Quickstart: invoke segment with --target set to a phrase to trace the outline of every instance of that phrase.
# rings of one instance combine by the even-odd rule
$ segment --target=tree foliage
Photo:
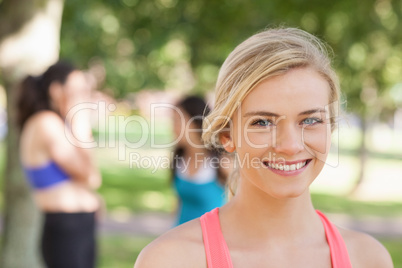
[[[207,0],[120,0],[86,1],[70,0],[66,4],[63,22],[61,48],[62,56],[71,57],[84,66],[89,62],[102,62],[106,69],[107,77],[106,84],[119,96],[144,88],[154,88],[189,87],[204,91],[213,88],[219,67],[230,51],[239,43],[252,34],[270,26],[289,26],[302,28],[326,40],[333,49],[335,55],[335,66],[340,75],[343,89],[347,96],[350,110],[362,115],[368,110],[378,113],[395,110],[402,88],[397,86],[402,80],[402,32],[398,30],[401,26],[402,1],[380,0],[354,1],[345,0],[324,2],[316,0],[307,2],[300,0],[272,1],[258,0],[254,1],[232,0],[221,1]],[[188,70],[187,65],[195,81],[190,83],[183,74]]]

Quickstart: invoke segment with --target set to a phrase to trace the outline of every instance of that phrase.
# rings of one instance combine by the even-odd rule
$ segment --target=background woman
[[[177,140],[177,144],[173,156],[173,168],[172,173],[174,186],[179,198],[179,205],[177,219],[177,225],[199,217],[205,213],[217,207],[222,206],[225,202],[225,191],[224,187],[226,179],[225,170],[220,167],[218,156],[205,148],[201,138],[204,114],[208,114],[209,108],[201,97],[189,96],[182,100],[176,105],[180,112],[174,112],[174,132]]]
[[[84,149],[85,143],[92,140],[88,109],[80,109],[71,120],[65,121],[69,111],[78,104],[89,101],[90,91],[84,74],[66,62],[58,62],[52,66],[39,77],[28,76],[21,84],[18,102],[18,122],[21,129],[20,144],[20,150],[21,162],[32,189],[35,200],[39,208],[44,214],[44,224],[41,247],[44,261],[47,267],[62,267],[87,268],[95,266],[95,212],[99,207],[98,199],[93,191],[100,186],[101,180],[100,174],[94,164],[88,149]]]
[[[270,29],[254,35],[235,48],[225,61],[220,71],[216,87],[216,106],[205,120],[203,139],[209,146],[220,147],[236,155],[239,175],[231,186],[234,196],[225,206],[205,214],[199,219],[191,221],[168,232],[146,247],[139,256],[135,267],[313,267],[331,267],[339,268],[358,267],[393,267],[391,259],[385,248],[370,236],[334,226],[321,212],[314,210],[308,188],[323,168],[331,142],[331,134],[336,118],[336,103],[339,99],[339,87],[336,75],[332,69],[324,45],[315,37],[299,29]]]

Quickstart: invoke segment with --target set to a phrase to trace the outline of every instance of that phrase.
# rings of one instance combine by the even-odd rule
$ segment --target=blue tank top
[[[215,178],[211,181],[204,183],[200,183],[194,182],[183,177],[183,175],[176,172],[174,179],[174,185],[180,199],[180,208],[179,206],[177,225],[178,225],[201,216],[205,213],[217,207],[221,207],[225,202],[225,188],[219,183],[215,171]]]
[[[23,167],[26,176],[31,186],[36,189],[41,189],[49,187],[53,185],[64,181],[69,180],[69,176],[62,170],[60,168],[57,164],[52,161],[47,164],[43,166],[39,167]]]

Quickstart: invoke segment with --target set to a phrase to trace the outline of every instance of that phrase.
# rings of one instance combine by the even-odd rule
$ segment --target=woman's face
[[[89,101],[90,95],[90,88],[88,83],[84,75],[81,71],[74,71],[69,74],[64,84],[56,83],[51,85],[51,98],[54,105],[57,110],[59,110],[62,116],[65,116],[71,108],[81,103]]]
[[[85,101],[88,101],[90,94],[90,89],[88,81],[86,79],[84,74],[80,71],[73,71],[68,77],[65,84],[63,85],[63,89],[64,95],[66,102],[72,105],[78,104]]]
[[[237,153],[239,161],[241,180],[247,180],[249,184],[277,198],[297,197],[307,191],[309,186],[321,171],[324,165],[330,146],[331,129],[328,112],[330,87],[326,80],[311,68],[299,68],[291,70],[283,75],[270,78],[262,82],[248,94],[233,117],[233,125],[230,144]]]

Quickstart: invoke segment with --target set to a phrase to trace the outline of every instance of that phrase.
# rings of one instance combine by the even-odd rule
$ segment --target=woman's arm
[[[83,146],[82,141],[73,141],[67,137],[66,131],[69,131],[69,129],[58,115],[52,112],[43,112],[38,120],[40,121],[40,131],[42,134],[44,139],[46,150],[50,158],[56,162],[66,173],[70,175],[73,180],[81,183],[92,189],[98,188],[101,183],[101,177],[99,171],[93,161],[91,154],[91,149],[85,149]],[[79,139],[83,139],[82,135]]]

